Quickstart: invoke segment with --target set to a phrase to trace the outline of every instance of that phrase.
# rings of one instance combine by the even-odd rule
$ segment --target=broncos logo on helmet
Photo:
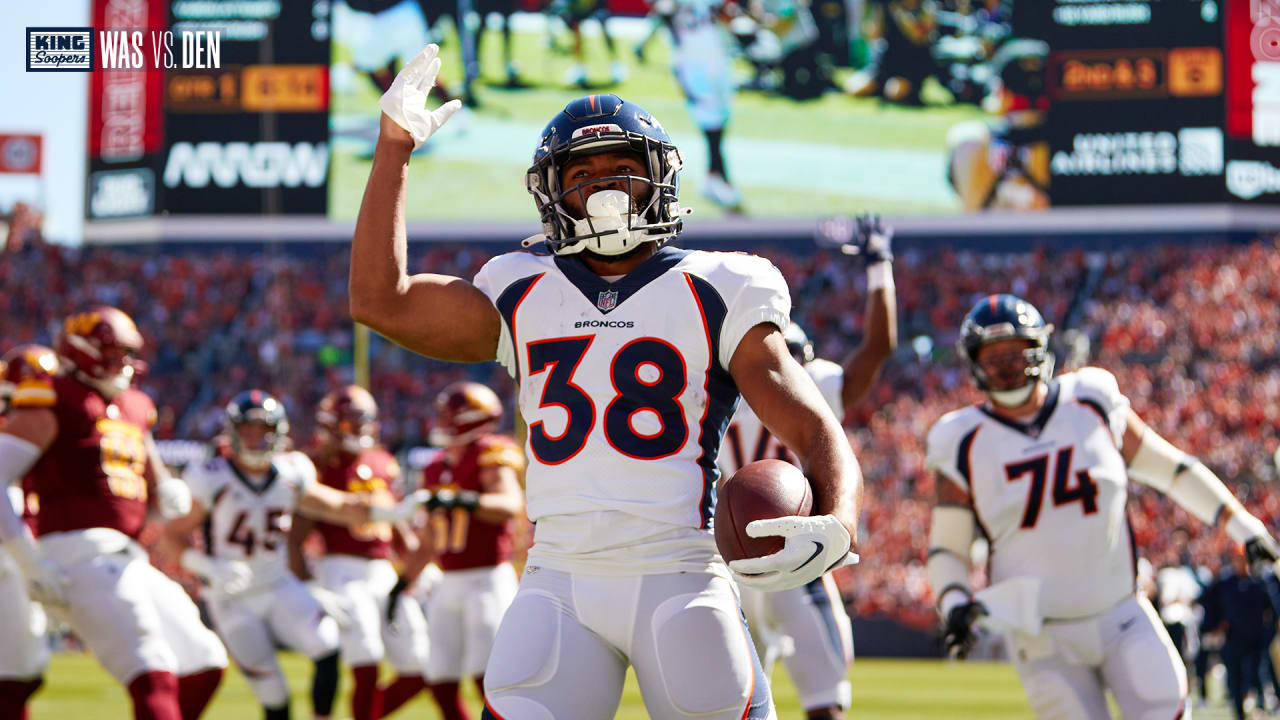
[[[571,102],[545,126],[524,181],[540,213],[545,240],[555,254],[570,254],[588,250],[603,255],[621,255],[649,241],[663,242],[681,232],[681,217],[689,212],[678,205],[678,174],[683,165],[682,157],[659,122],[647,111],[614,95],[587,95]],[[570,187],[561,187],[560,172],[572,157],[627,149],[639,154],[645,166],[645,177],[626,175],[596,179]],[[601,182],[614,181],[630,190],[639,182],[651,188],[638,207],[619,207],[624,203],[599,192],[600,200],[589,203],[584,188]],[[577,192],[589,214],[584,218],[575,217],[563,204],[564,197]],[[535,237],[525,242],[527,246],[540,239]],[[639,193],[627,193],[635,198]]]
[[[957,346],[958,354],[965,359],[977,387],[988,394],[995,403],[1010,407],[1020,406],[1029,398],[1037,383],[1052,378],[1055,360],[1048,347],[1054,325],[1046,323],[1040,312],[1030,303],[1009,293],[987,296],[974,305],[963,321]],[[1027,340],[1028,346],[1021,354],[1021,367],[1013,369],[1009,377],[995,377],[978,362],[979,351],[986,344],[1009,339]]]

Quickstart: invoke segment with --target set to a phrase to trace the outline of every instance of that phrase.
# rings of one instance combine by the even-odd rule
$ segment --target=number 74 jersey
[[[594,274],[577,258],[518,252],[495,257],[479,272],[474,283],[490,297],[503,319],[497,357],[519,383],[519,407],[528,427],[526,480],[529,518],[614,511],[662,525],[707,529],[713,510],[717,457],[722,435],[739,397],[727,365],[744,334],[760,322],[786,328],[791,302],[782,276],[767,260],[746,254],[692,251],[666,246],[628,275],[612,282]]]
[[[1041,579],[1040,612],[1045,618],[1082,618],[1101,612],[1135,591],[1136,563],[1134,541],[1126,513],[1127,471],[1120,449],[1128,403],[1110,372],[1095,367],[1060,375],[1051,382],[1042,412],[1025,424],[1008,421],[977,405],[945,414],[928,433],[927,466],[968,492],[978,525],[990,542],[989,583],[1024,575]]]

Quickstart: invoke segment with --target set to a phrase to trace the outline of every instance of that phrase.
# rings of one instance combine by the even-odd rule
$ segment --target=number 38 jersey
[[[276,454],[266,474],[257,478],[246,475],[225,458],[218,457],[187,471],[184,476],[193,497],[204,505],[208,513],[203,530],[206,553],[220,559],[246,561],[253,572],[252,586],[267,585],[287,574],[287,536],[298,501],[307,487],[317,482],[315,467],[301,451]]]
[[[1025,425],[999,418],[983,407],[973,406],[945,414],[930,430],[927,441],[928,466],[968,492],[980,527],[990,541],[990,583],[1021,576],[1033,576],[1041,580],[1040,611],[1045,618],[1077,618],[1091,616],[1114,605],[1135,590],[1136,562],[1132,533],[1126,516],[1127,470],[1120,450],[1128,400],[1120,393],[1114,376],[1100,368],[1084,368],[1051,380],[1045,405],[1039,414]]]
[[[791,301],[781,275],[767,260],[746,254],[691,251],[666,246],[628,275],[612,282],[593,273],[577,258],[518,252],[495,257],[478,274],[474,283],[490,297],[503,319],[497,357],[519,383],[519,408],[528,426],[526,445],[529,462],[526,478],[529,517],[538,524],[529,562],[571,570],[586,567],[603,572],[667,572],[705,566],[716,559],[710,532],[720,441],[739,396],[727,367],[745,332],[760,323],[787,325]]]

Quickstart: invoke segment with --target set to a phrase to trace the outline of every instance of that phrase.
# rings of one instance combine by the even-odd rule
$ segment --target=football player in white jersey
[[[288,685],[274,654],[278,642],[309,656],[315,663],[312,691],[313,708],[317,719],[329,716],[338,684],[339,623],[343,607],[318,588],[307,589],[287,568],[286,539],[295,512],[349,524],[405,521],[413,515],[424,497],[414,494],[394,506],[374,505],[367,499],[318,484],[315,467],[303,453],[287,451],[288,422],[282,403],[259,389],[238,394],[226,407],[225,432],[229,441],[229,457],[216,457],[201,467],[188,470],[184,478],[192,492],[191,512],[165,525],[164,539],[184,567],[206,580],[208,608],[216,630],[264,708],[266,720],[288,720],[290,711]],[[191,547],[191,534],[199,527],[204,535],[204,551]]]
[[[767,675],[774,660],[781,656],[798,693],[809,720],[840,719],[851,701],[851,687],[846,674],[853,655],[851,622],[831,576],[825,575],[804,586],[768,594],[745,587],[740,592],[744,613]],[[892,274],[891,229],[883,226],[879,219],[865,216],[857,218],[852,246],[866,263],[868,293],[865,314],[865,332],[861,343],[840,364],[815,357],[812,343],[798,324],[792,323],[784,333],[788,348],[814,381],[837,418],[844,418],[844,409],[858,402],[867,392],[883,364],[896,348],[896,301]],[[728,428],[717,462],[723,477],[728,477],[747,463],[768,458],[796,461],[762,423],[746,403],[740,404]],[[788,637],[793,649],[784,653]]]
[[[745,584],[773,590],[799,586],[852,559],[861,487],[860,471],[839,424],[804,369],[789,355],[781,331],[788,325],[789,296],[781,274],[764,259],[744,254],[685,251],[665,244],[679,232],[684,213],[676,195],[681,156],[653,115],[611,94],[574,99],[547,124],[525,181],[542,216],[544,234],[525,242],[533,251],[507,253],[490,260],[471,283],[451,275],[407,274],[404,212],[410,153],[451,115],[456,105],[427,112],[422,101],[440,67],[432,45],[401,74],[382,100],[382,130],[353,242],[350,284],[353,318],[421,354],[456,361],[500,360],[519,382],[519,410],[528,424],[527,515],[536,522],[535,540],[516,598],[504,617],[485,671],[486,718],[612,717],[618,705],[628,664],[633,665],[648,713],[653,718],[774,718],[766,681],[742,620],[729,569]],[[719,443],[740,392],[802,462],[815,491],[814,516],[756,521],[747,532],[786,538],[779,553],[723,564],[710,533]]]
[[[1222,527],[1254,557],[1276,558],[1277,548],[1266,527],[1249,513],[1210,470],[1157,435],[1134,413],[1111,373],[1092,366],[1053,377],[1053,357],[1047,346],[1052,329],[1030,303],[1010,295],[993,295],[979,301],[963,321],[958,351],[990,401],[946,414],[929,430],[926,463],[937,472],[937,502],[933,511],[928,570],[951,652],[962,657],[973,641],[972,623],[984,614],[1009,629],[1010,652],[1034,713],[1041,718],[1110,718],[1105,692],[1109,688],[1124,718],[1148,720],[1188,717],[1187,682],[1183,665],[1151,604],[1135,592],[1135,549],[1125,510],[1130,478],[1161,491],[1203,522]],[[977,530],[990,542],[988,601],[976,600],[969,584],[969,551]]]

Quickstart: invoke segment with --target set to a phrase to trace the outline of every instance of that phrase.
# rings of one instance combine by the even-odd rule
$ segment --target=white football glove
[[[41,557],[34,541],[26,532],[4,543],[3,548],[7,548],[13,556],[25,580],[31,600],[48,606],[66,606],[70,581],[56,564]]]
[[[441,66],[437,44],[429,45],[398,73],[391,86],[381,98],[379,104],[382,110],[388,117],[412,136],[415,151],[455,113],[461,108],[461,101],[454,99],[432,112],[426,109],[427,94],[434,85]]]
[[[369,514],[371,522],[386,523],[398,523],[410,521],[417,514],[418,510],[432,498],[432,492],[425,489],[419,489],[410,494],[393,506],[372,505]]]
[[[325,588],[314,580],[306,583],[307,589],[320,605],[326,614],[333,618],[342,629],[352,626],[353,619],[346,600],[340,595]]]
[[[178,478],[171,478],[158,484],[156,488],[157,494],[157,508],[161,516],[166,519],[171,519],[187,515],[191,511],[192,498],[189,488],[185,482]]]
[[[237,595],[248,589],[253,578],[253,572],[249,565],[242,561],[217,559],[194,549],[187,549],[182,553],[180,564],[185,568],[202,577],[217,590],[228,595]]]
[[[740,585],[768,592],[790,589],[807,584],[834,568],[858,562],[858,556],[850,552],[851,538],[841,522],[831,514],[820,516],[791,516],[753,521],[745,527],[747,535],[754,538],[774,536],[784,537],[784,547],[776,553],[758,558],[745,558],[730,562],[729,566]]]

